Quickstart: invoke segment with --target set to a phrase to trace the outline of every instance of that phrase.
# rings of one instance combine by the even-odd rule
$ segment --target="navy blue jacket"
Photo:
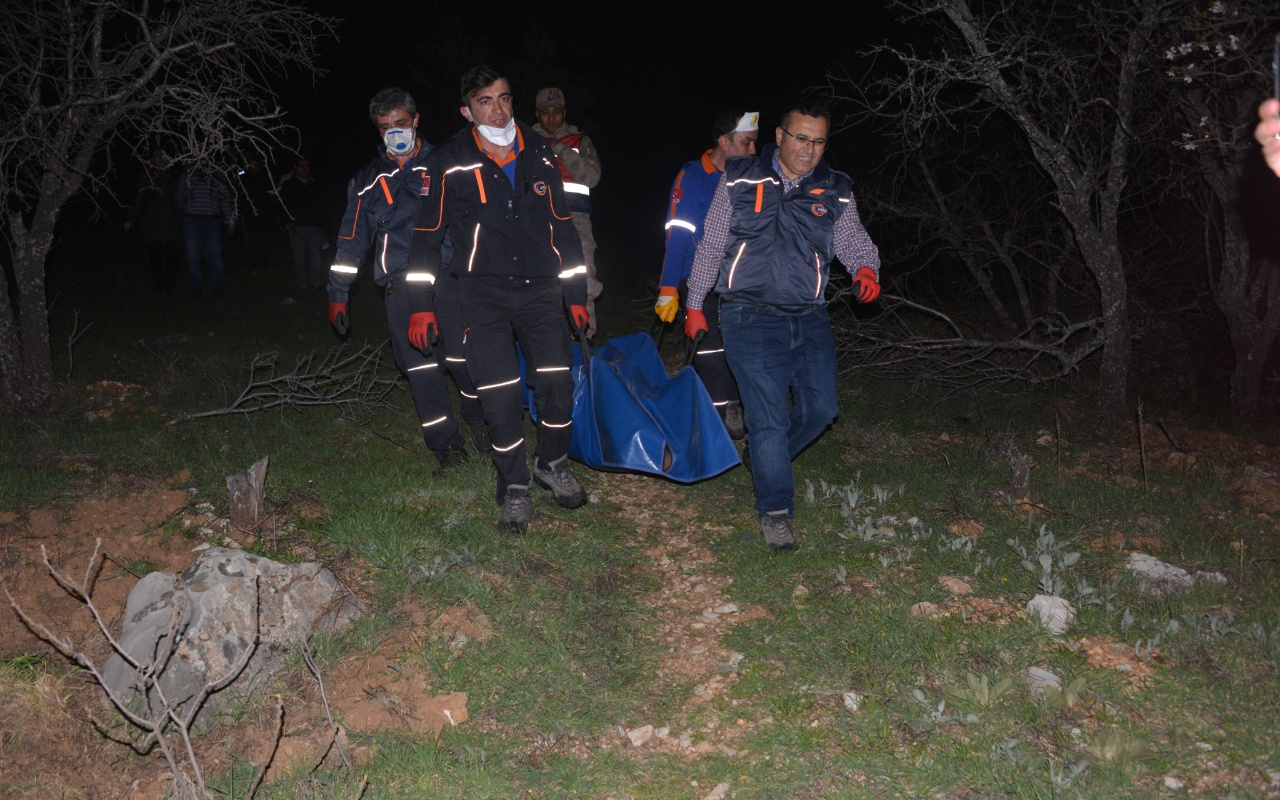
[[[520,149],[516,157],[514,187],[501,167],[481,149],[470,124],[430,153],[427,184],[418,206],[418,215],[412,236],[410,273],[428,275],[428,285],[447,268],[439,248],[446,231],[454,246],[451,269],[461,280],[474,276],[557,277],[568,305],[585,305],[587,271],[579,237],[572,220],[556,157],[544,138],[523,123],[516,121]]]
[[[830,168],[824,159],[798,186],[784,194],[782,179],[773,168],[773,155],[776,145],[768,145],[758,156],[733,158],[726,161],[725,180],[732,208],[728,243],[720,267],[716,288],[724,303],[798,311],[823,302],[831,261],[836,257],[833,235],[835,224],[853,198],[853,185],[848,175]]]

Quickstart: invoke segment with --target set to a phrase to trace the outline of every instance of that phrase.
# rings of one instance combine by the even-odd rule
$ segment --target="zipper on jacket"
[[[727,288],[731,289],[736,268],[745,250],[746,242],[743,242],[739,248],[738,252],[731,265],[727,282]]]
[[[473,243],[471,253],[468,261],[467,272],[471,273],[478,247],[478,239],[481,225],[477,222],[473,237]]]

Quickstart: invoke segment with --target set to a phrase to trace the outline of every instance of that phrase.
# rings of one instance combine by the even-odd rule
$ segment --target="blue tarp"
[[[575,344],[573,373],[575,382],[572,435],[569,452],[570,458],[596,470],[645,472],[687,484],[713,477],[742,462],[702,382],[690,366],[684,366],[673,376],[669,376],[651,337],[643,332],[609,340],[593,351],[585,368],[581,348]],[[526,388],[526,405],[535,417],[531,389]]]

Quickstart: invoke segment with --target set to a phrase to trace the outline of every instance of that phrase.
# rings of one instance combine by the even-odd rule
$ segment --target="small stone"
[[[938,581],[941,586],[953,595],[963,595],[972,593],[972,588],[970,584],[955,576],[943,576],[939,576]]]
[[[1074,607],[1063,598],[1049,595],[1038,595],[1027,603],[1026,609],[1033,620],[1037,620],[1053,635],[1063,635],[1077,616]]]
[[[698,619],[706,623],[716,622],[719,618],[719,615],[711,611],[705,611],[700,614]]]
[[[1194,746],[1199,749],[1206,752],[1210,752],[1214,750],[1213,746],[1208,743],[1199,741],[1194,743]]]
[[[702,754],[707,754],[716,751],[718,748],[710,742],[705,741],[701,741],[692,746],[692,748],[695,753]]]
[[[730,757],[736,756],[738,752],[737,750],[725,744],[720,744],[719,747],[720,752],[725,756]]]
[[[738,613],[739,609],[738,605],[732,603],[728,603],[717,606],[713,609],[715,613],[722,614],[731,614]]]
[[[730,783],[726,782],[723,782],[716,785],[711,792],[704,796],[701,800],[724,800],[730,787]]]
[[[843,693],[842,697],[844,706],[849,710],[855,712],[859,711],[864,698],[862,694],[850,691]]]
[[[1162,777],[1165,787],[1175,791],[1183,789],[1185,785],[1184,782],[1174,775],[1166,775]]]
[[[642,746],[652,739],[654,735],[654,727],[651,725],[645,725],[629,731],[626,734],[634,747],[638,747]]]
[[[1027,676],[1029,685],[1034,689],[1039,689],[1052,688],[1059,691],[1062,691],[1062,681],[1060,677],[1051,671],[1037,667],[1032,667],[1027,670]]]
[[[1221,585],[1226,585],[1228,581],[1227,577],[1223,574],[1219,572],[1211,572],[1197,571],[1194,576],[1197,582],[1206,582]]]
[[[692,746],[692,732],[686,731],[680,735],[678,742],[681,747],[688,748]]]
[[[692,647],[690,651],[693,654],[701,654],[707,652],[708,647],[704,645],[697,645]]]
[[[666,739],[670,734],[670,730],[669,726],[661,726],[663,727],[656,728],[654,732],[655,737],[659,739]]]
[[[931,602],[925,601],[914,604],[909,611],[910,617],[918,617],[925,616],[932,617],[938,613],[938,606]]]
[[[802,584],[797,584],[793,592],[793,597],[801,597],[805,596],[809,594],[809,590]]]
[[[1188,589],[1193,585],[1194,579],[1186,570],[1166,563],[1146,554],[1134,552],[1130,554],[1124,568],[1139,576],[1159,585],[1176,591]]]

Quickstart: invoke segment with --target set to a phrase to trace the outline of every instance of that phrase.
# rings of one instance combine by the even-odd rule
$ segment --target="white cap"
[[[750,132],[758,130],[758,126],[759,112],[745,112],[739,120],[733,132]]]

